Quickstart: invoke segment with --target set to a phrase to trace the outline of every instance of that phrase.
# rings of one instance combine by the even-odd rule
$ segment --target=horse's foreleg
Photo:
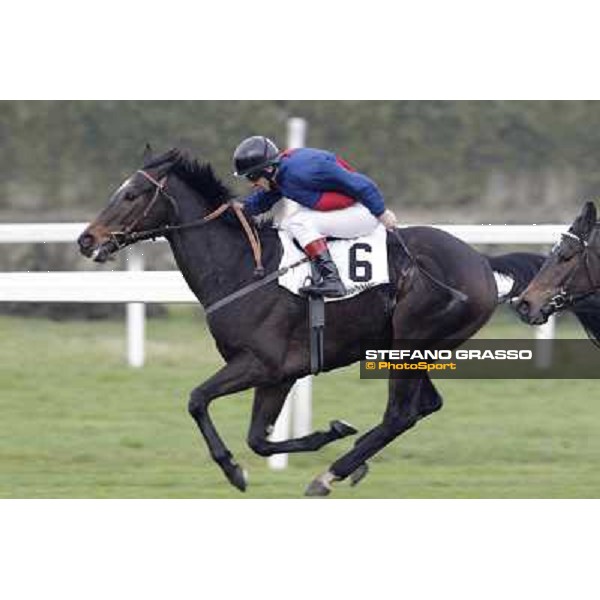
[[[356,433],[356,429],[346,423],[339,421],[331,421],[329,431],[317,431],[302,437],[276,442],[267,439],[281,411],[288,393],[293,385],[294,381],[289,381],[277,385],[260,387],[255,390],[252,418],[248,435],[248,443],[254,452],[262,456],[268,456],[278,453],[288,453],[314,451],[331,442]]]
[[[382,422],[362,436],[352,449],[331,465],[329,470],[314,480],[306,490],[306,495],[328,495],[332,482],[344,479],[359,469],[363,469],[366,461],[397,437],[415,425],[418,420],[441,407],[441,399],[426,374],[422,377],[407,379],[390,379],[388,404]]]
[[[246,477],[242,469],[233,459],[232,455],[219,435],[209,415],[208,408],[210,403],[217,397],[242,391],[256,385],[256,364],[253,358],[245,355],[234,359],[206,381],[191,392],[188,408],[189,412],[196,422],[205,440],[212,458],[221,468],[229,481],[236,487],[242,491],[246,490]]]

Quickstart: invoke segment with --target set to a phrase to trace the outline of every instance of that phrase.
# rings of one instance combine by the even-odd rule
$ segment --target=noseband
[[[595,282],[589,262],[589,257],[590,247],[588,242],[572,232],[567,232],[561,235],[575,240],[580,244],[581,250],[581,256],[580,263],[571,273],[564,284],[559,288],[557,293],[548,300],[548,306],[554,311],[560,310],[572,305],[600,289],[600,282]],[[568,289],[573,280],[578,273],[582,262],[584,271],[590,287],[584,291],[578,292],[569,292]]]
[[[172,232],[201,227],[214,220],[230,209],[235,213],[245,233],[253,253],[255,264],[255,276],[260,277],[264,276],[264,268],[262,264],[262,251],[260,239],[254,226],[250,224],[241,207],[232,201],[225,202],[201,219],[187,223],[179,224],[180,216],[178,204],[175,198],[165,190],[167,176],[158,181],[144,170],[138,170],[138,172],[155,186],[154,195],[140,216],[131,223],[125,227],[123,231],[111,232],[111,240],[116,246],[116,250],[140,241],[164,236]],[[177,224],[163,226],[165,227],[139,231],[132,231],[150,212],[161,196],[169,200],[174,212]]]

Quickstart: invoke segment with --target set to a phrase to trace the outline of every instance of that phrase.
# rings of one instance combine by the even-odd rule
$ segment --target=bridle
[[[141,215],[121,231],[109,233],[116,250],[139,241],[164,236],[172,232],[201,227],[216,219],[228,210],[233,210],[241,225],[247,237],[252,250],[255,262],[254,276],[261,279],[248,284],[219,300],[205,309],[207,315],[217,311],[227,305],[270,283],[295,268],[309,260],[306,256],[265,276],[264,268],[262,264],[262,250],[260,240],[255,228],[249,222],[240,206],[233,201],[224,202],[212,212],[200,219],[189,223],[182,223],[170,224],[160,228],[138,231],[132,231],[141,220],[147,216],[161,195],[169,200],[174,210],[176,220],[179,221],[179,212],[177,200],[165,189],[167,179],[166,175],[162,180],[158,181],[144,170],[137,171],[155,186],[155,191],[153,197]]]
[[[590,253],[592,248],[586,240],[579,236],[571,232],[565,232],[561,236],[574,240],[579,244],[580,248],[577,253],[581,255],[578,265],[572,271],[566,280],[555,295],[550,298],[547,305],[554,311],[558,311],[570,306],[592,294],[600,289],[600,281],[594,281],[593,270],[590,266]],[[583,265],[585,275],[590,287],[583,291],[575,292],[569,292],[568,289],[575,277],[579,274],[581,265]]]
[[[245,233],[253,253],[255,264],[255,277],[264,277],[264,268],[262,264],[262,249],[260,239],[255,228],[248,220],[241,207],[232,200],[223,203],[207,215],[198,220],[183,224],[179,223],[180,215],[177,200],[165,189],[167,181],[166,175],[159,181],[142,169],[136,171],[155,186],[153,197],[140,215],[129,224],[121,231],[113,231],[109,233],[111,242],[115,245],[115,250],[119,250],[124,247],[140,241],[165,236],[175,231],[201,227],[216,219],[228,210],[232,210],[238,219]],[[137,231],[132,231],[150,212],[161,196],[169,200],[175,215],[176,224],[169,224],[159,228]]]

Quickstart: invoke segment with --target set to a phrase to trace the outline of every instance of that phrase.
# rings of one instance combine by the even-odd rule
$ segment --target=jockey
[[[294,237],[317,268],[321,279],[299,290],[304,294],[315,294],[330,297],[340,297],[345,295],[346,291],[327,247],[326,237],[352,238],[371,234],[380,222],[389,230],[397,225],[395,214],[385,208],[383,197],[373,181],[353,169],[342,159],[330,152],[309,148],[302,148],[281,152],[271,140],[262,136],[253,136],[242,141],[233,154],[234,175],[246,177],[256,190],[244,200],[243,208],[248,215],[255,215],[267,211],[283,197],[296,201],[301,207],[291,215],[283,219],[280,226]]]

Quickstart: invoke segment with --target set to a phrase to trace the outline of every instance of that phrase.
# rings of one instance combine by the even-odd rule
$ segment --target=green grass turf
[[[125,330],[123,322],[52,322],[47,320],[0,317],[0,498],[299,498],[307,484],[353,443],[350,437],[314,453],[290,456],[290,468],[280,472],[269,471],[265,460],[253,454],[245,444],[251,397],[249,392],[217,400],[212,411],[218,428],[239,462],[249,471],[249,488],[244,495],[231,487],[211,460],[187,409],[188,392],[222,364],[201,319],[184,307],[171,310],[171,317],[147,323],[147,367],[132,370],[125,363]],[[600,382],[547,380],[470,380],[437,382],[446,403],[442,411],[425,420],[390,445],[371,461],[371,473],[357,488],[338,483],[332,498],[544,498],[600,496]],[[315,378],[313,426],[323,429],[332,418],[346,419],[363,431],[380,420],[386,397],[386,382],[359,380],[357,365]],[[531,337],[532,329],[518,324],[513,316],[500,313],[482,334],[487,337]],[[560,337],[572,337],[573,323],[564,323],[559,327]]]

